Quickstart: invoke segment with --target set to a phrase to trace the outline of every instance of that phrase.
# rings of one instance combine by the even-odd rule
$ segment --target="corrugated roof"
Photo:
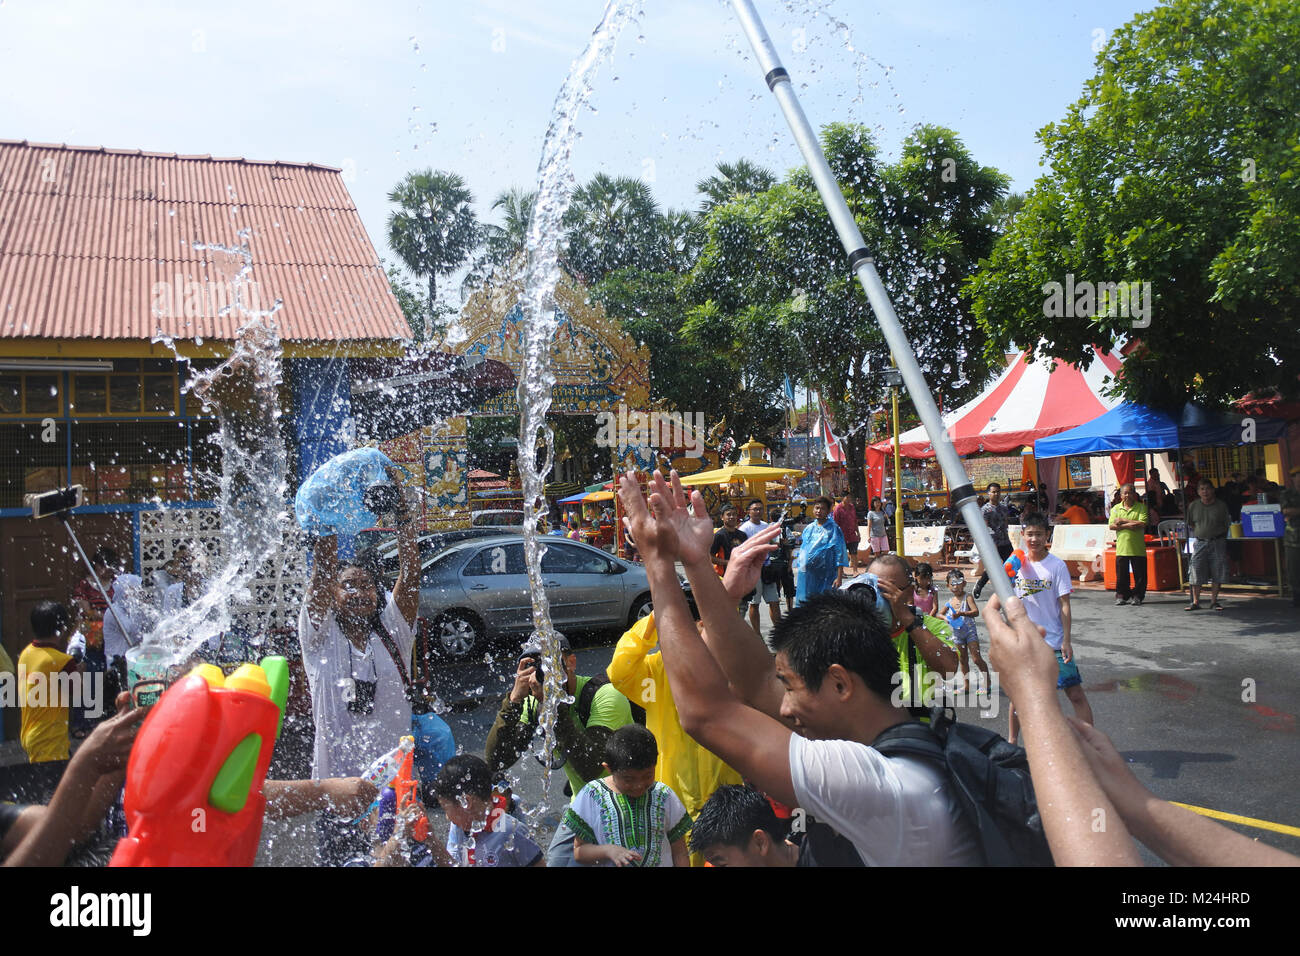
[[[283,340],[312,341],[410,338],[410,331],[338,169],[312,164],[256,161],[0,140],[0,337],[147,339],[163,335],[178,339],[231,339],[242,320],[237,313],[220,314],[234,297],[231,281],[244,263],[238,257],[195,249],[196,245],[238,246],[242,230],[252,258],[252,281],[245,302],[263,309],[282,299],[277,318]]]

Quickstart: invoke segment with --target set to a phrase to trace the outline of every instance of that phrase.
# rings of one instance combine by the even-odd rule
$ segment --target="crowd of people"
[[[266,781],[268,816],[316,813],[317,857],[325,865],[399,866],[970,865],[1007,860],[1007,847],[1040,847],[1058,865],[1138,863],[1135,838],[1168,862],[1193,865],[1296,864],[1298,860],[1157,798],[1141,785],[1095,723],[1074,654],[1068,568],[1047,550],[1049,521],[1032,506],[1020,514],[1024,559],[1014,571],[1012,600],[990,597],[982,611],[961,570],[948,573],[949,598],[942,601],[929,564],[908,565],[877,536],[878,499],[865,513],[867,548],[858,539],[859,512],[851,499],[814,501],[812,521],[795,531],[750,501],[744,524],[730,507],[716,529],[700,497],[656,472],[646,493],[629,474],[617,494],[650,583],[655,610],[622,635],[605,674],[583,675],[567,638],[524,645],[481,756],[459,749],[412,674],[419,573],[416,504],[408,497],[398,520],[399,572],[390,592],[369,556],[340,560],[336,535],[320,534],[312,544],[313,569],[298,627],[316,727],[311,781]],[[48,805],[0,804],[0,854],[6,865],[61,862],[93,833],[110,841],[121,834],[121,785],[131,742],[143,714],[120,693],[116,715],[103,721],[76,751]],[[1037,808],[995,820],[1007,839],[996,846],[977,810],[962,804],[957,768],[945,755],[962,741],[930,690],[929,676],[990,687],[995,674],[1011,703],[1005,746],[1021,745]],[[545,847],[510,789],[510,769],[533,755],[562,772],[569,804]],[[375,757],[418,726],[423,731],[420,800],[383,822],[383,796],[366,779]],[[1152,517],[1128,483],[1110,513],[1125,569],[1119,600],[1140,605],[1145,587],[1134,551]],[[64,650],[73,630],[70,610],[50,601],[33,612],[34,643],[22,655],[29,668],[57,672],[83,666]],[[1207,481],[1185,516],[1199,543],[1192,565],[1213,575],[1227,510]],[[982,511],[1003,558],[1010,555],[1007,509],[995,482]],[[69,760],[66,716],[62,736],[26,726],[23,741],[51,760]],[[446,822],[446,837],[417,838],[415,819],[434,809]],[[1290,524],[1300,525],[1300,467],[1284,507]],[[163,589],[186,601],[185,567]],[[1099,808],[1117,823],[1099,830],[1091,824]],[[758,631],[763,604],[773,626],[766,641]],[[987,662],[980,649],[979,619],[990,635]],[[1058,689],[1073,705],[1072,719],[1060,712]],[[684,593],[677,569],[685,571],[693,601]]]

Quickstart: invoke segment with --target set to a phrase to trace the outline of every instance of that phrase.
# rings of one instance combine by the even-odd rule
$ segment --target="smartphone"
[[[24,506],[31,508],[33,518],[42,518],[69,511],[83,504],[84,492],[83,485],[76,485],[63,489],[59,489],[45,493],[24,495]]]

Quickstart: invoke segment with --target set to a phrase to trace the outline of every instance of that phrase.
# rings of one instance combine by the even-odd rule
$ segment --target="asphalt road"
[[[1129,760],[1137,776],[1161,798],[1264,821],[1300,827],[1300,744],[1296,717],[1300,712],[1300,613],[1279,598],[1225,596],[1226,611],[1184,612],[1185,595],[1151,593],[1144,607],[1114,607],[1114,594],[1085,586],[1074,595],[1074,647],[1096,722]],[[496,667],[481,662],[445,669],[445,697],[457,703],[446,717],[462,750],[481,754],[501,696],[507,692],[514,662],[508,659]],[[567,801],[561,793],[564,777],[557,770],[549,794],[543,790],[541,764],[527,756],[514,768],[521,800],[536,809],[545,840]],[[293,823],[267,823],[266,836],[271,848],[261,859],[275,863],[309,862],[310,820]],[[613,635],[608,643],[577,647],[580,674],[603,671],[612,653]],[[1300,837],[1257,827],[1228,823],[1253,838],[1300,855]],[[962,708],[961,719],[984,722],[1006,734],[1006,697],[1001,697],[996,718],[982,718],[977,707]],[[987,652],[987,635],[981,623],[982,648]],[[1061,706],[1069,712],[1069,701],[1060,693]],[[763,608],[763,632],[771,630]]]

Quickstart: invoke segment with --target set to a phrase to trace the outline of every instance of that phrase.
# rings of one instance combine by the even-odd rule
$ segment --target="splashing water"
[[[231,605],[250,601],[248,584],[280,549],[288,519],[286,500],[287,453],[279,431],[280,405],[278,390],[282,381],[281,348],[275,316],[282,304],[278,299],[269,310],[255,310],[244,303],[251,279],[252,255],[245,243],[232,248],[214,244],[195,244],[195,250],[225,254],[243,264],[231,280],[233,301],[218,314],[243,317],[230,358],[211,370],[195,374],[186,387],[191,394],[216,410],[220,425],[217,437],[222,461],[217,511],[221,518],[219,564],[205,579],[202,594],[179,612],[150,623],[141,645],[160,649],[180,664],[204,643],[232,631]],[[247,229],[237,235],[246,242]]]
[[[610,56],[620,31],[639,14],[639,4],[630,0],[610,0],[582,55],[575,61],[555,101],[552,118],[545,135],[538,170],[537,197],[527,233],[527,259],[521,321],[523,358],[517,391],[520,410],[519,463],[525,506],[525,550],[535,632],[541,638],[546,657],[544,698],[540,724],[543,729],[543,754],[549,755],[554,745],[554,725],[559,704],[567,700],[564,691],[565,671],[551,619],[540,567],[544,547],[537,529],[545,479],[553,465],[553,434],[545,422],[555,378],[551,360],[551,349],[559,324],[552,293],[560,277],[559,252],[562,218],[569,205],[573,182],[569,159],[577,137],[576,120],[588,104],[599,65]],[[545,445],[545,462],[538,469],[535,451],[539,436]],[[546,760],[542,792],[550,786],[550,760]]]

